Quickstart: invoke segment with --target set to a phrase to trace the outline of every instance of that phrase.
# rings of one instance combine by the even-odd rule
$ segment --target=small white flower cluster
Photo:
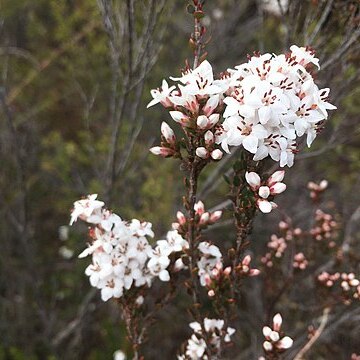
[[[319,90],[307,68],[311,63],[319,67],[318,60],[309,48],[300,48],[293,45],[289,54],[283,55],[266,54],[259,56],[253,56],[247,63],[235,67],[235,70],[228,70],[231,81],[236,86],[228,88],[227,96],[224,100],[226,107],[223,116],[225,120],[222,125],[222,129],[217,133],[216,140],[226,152],[230,152],[228,147],[241,145],[248,151],[254,154],[254,161],[261,160],[269,156],[275,161],[280,162],[280,167],[293,165],[297,138],[306,134],[309,148],[315,138],[323,120],[328,118],[327,110],[337,108],[326,101],[329,93],[329,88]]]
[[[178,356],[178,360],[209,360],[208,356],[205,354],[207,346],[205,341],[202,337],[204,328],[206,334],[206,338],[208,338],[212,347],[212,350],[216,349],[220,349],[221,341],[227,342],[231,342],[231,337],[236,331],[234,328],[228,327],[225,331],[224,326],[224,320],[218,319],[214,319],[204,318],[203,330],[200,323],[196,322],[192,322],[189,326],[193,329],[194,333],[188,341],[186,346],[185,355]]]
[[[290,348],[293,344],[293,340],[288,336],[281,337],[281,332],[282,318],[279,313],[274,316],[273,320],[273,324],[272,329],[268,326],[263,327],[263,334],[266,340],[263,344],[264,351],[267,353],[278,353]]]
[[[189,69],[179,78],[170,78],[180,84],[170,87],[164,79],[161,88],[150,92],[153,98],[148,107],[160,103],[169,110],[172,118],[184,128],[196,130],[203,138],[203,142],[196,150],[196,156],[205,159],[221,160],[222,150],[214,148],[219,143],[224,151],[229,152],[229,146],[241,146],[254,155],[253,159],[257,161],[269,156],[283,166],[293,166],[294,155],[297,151],[297,139],[307,134],[307,145],[310,146],[328,115],[327,110],[337,109],[327,101],[330,89],[319,89],[308,71],[310,64],[316,65],[319,69],[319,60],[314,57],[314,52],[308,48],[292,46],[290,53],[283,55],[266,54],[252,57],[248,62],[225,72],[221,79],[214,80],[212,68],[208,61],[204,61],[194,70]],[[162,125],[162,133],[167,140],[160,146],[150,149],[155,155],[170,156],[176,154],[174,132],[167,126]],[[225,120],[220,124],[221,114]]]
[[[198,268],[198,274],[201,286],[206,286],[208,279],[215,278],[216,274],[215,270],[217,266],[222,268],[222,255],[218,247],[207,242],[200,242],[198,248],[201,254],[201,256],[197,264]]]
[[[130,222],[123,221],[119,216],[103,208],[104,202],[96,200],[97,194],[75,202],[71,217],[70,225],[79,218],[86,222],[95,225],[89,232],[92,239],[91,245],[80,254],[80,258],[92,255],[92,263],[86,268],[85,273],[89,278],[91,285],[101,290],[101,297],[105,301],[113,297],[120,298],[125,290],[129,290],[132,286],[139,287],[146,285],[151,286],[154,277],[158,277],[163,281],[167,281],[171,278],[167,269],[170,264],[169,256],[173,253],[181,251],[189,245],[175,230],[168,232],[167,239],[157,241],[157,245],[154,250],[147,240],[147,236],[154,237],[151,223],[144,222],[134,219]]]
[[[260,177],[257,173],[253,172],[246,172],[245,177],[247,182],[250,186],[255,196],[256,200],[256,204],[260,211],[264,213],[269,213],[273,209],[277,207],[276,203],[268,200],[276,195],[281,193],[286,190],[286,185],[280,181],[283,180],[285,172],[283,171],[277,171],[271,175],[266,182],[262,185]]]
[[[223,94],[228,90],[227,81],[219,80],[214,80],[212,68],[208,61],[204,61],[194,70],[189,69],[179,78],[170,77],[172,80],[178,82],[177,86],[169,86],[165,79],[163,80],[161,89],[151,90],[151,94],[153,99],[148,105],[148,107],[160,103],[169,110],[170,115],[174,121],[184,128],[196,130],[203,137],[203,144],[196,149],[196,155],[203,159],[210,158],[214,160],[220,160],[223,154],[221,150],[215,148],[215,129],[219,122],[220,118],[220,113],[215,110],[222,105]],[[164,140],[161,145],[149,149],[154,154],[166,157],[176,154],[176,140],[173,130],[164,122],[161,129]]]

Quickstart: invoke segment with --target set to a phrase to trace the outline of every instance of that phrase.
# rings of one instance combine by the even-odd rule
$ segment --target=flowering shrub
[[[161,144],[150,149],[153,154],[179,160],[184,174],[185,194],[183,200],[184,209],[177,211],[176,220],[164,240],[151,241],[153,234],[151,223],[134,219],[127,222],[109,210],[93,195],[74,203],[71,224],[79,218],[90,225],[89,246],[78,257],[92,256],[92,263],[85,269],[91,285],[101,290],[101,296],[104,301],[114,298],[120,303],[133,349],[134,359],[138,359],[141,345],[151,317],[157,311],[156,306],[151,310],[151,290],[156,281],[170,284],[160,304],[164,306],[174,298],[177,286],[185,288],[190,297],[188,308],[193,321],[189,326],[194,332],[178,354],[178,359],[218,359],[231,349],[233,339],[240,330],[232,327],[245,282],[262,273],[266,282],[271,277],[279,276],[284,256],[291,256],[291,276],[284,284],[284,290],[291,282],[296,273],[307,271],[313,264],[314,246],[324,244],[328,251],[336,247],[337,223],[332,216],[319,209],[315,210],[314,222],[308,232],[293,225],[287,217],[279,223],[279,235],[273,233],[267,245],[268,251],[261,256],[262,270],[250,266],[253,257],[248,253],[249,237],[257,210],[266,214],[277,208],[274,198],[285,191],[284,170],[267,170],[265,159],[269,157],[280,167],[293,166],[296,153],[301,149],[302,137],[306,135],[306,142],[309,148],[328,117],[328,111],[336,108],[328,102],[329,88],[319,89],[313,78],[314,70],[321,68],[312,48],[293,45],[287,54],[255,54],[244,64],[238,65],[215,77],[210,63],[202,55],[205,29],[201,24],[203,1],[193,0],[193,11],[195,30],[191,38],[195,57],[193,69],[188,63],[180,77],[169,77],[176,85],[170,85],[163,79],[161,88],[152,90],[149,107],[160,103],[168,112],[173,121],[172,126],[165,122],[161,123]],[[204,231],[219,221],[223,214],[221,210],[206,211],[204,203],[197,198],[198,179],[201,172],[211,162],[223,162],[224,153],[235,152],[238,147],[239,156],[227,181],[229,185],[229,198],[235,230],[235,241],[227,248],[204,238]],[[331,291],[346,304],[359,298],[359,282],[354,273],[331,274],[325,271],[315,275],[314,281],[320,285],[320,290]],[[273,318],[273,325],[263,327],[263,359],[277,359],[293,345],[293,339],[281,332],[282,318],[278,312]],[[309,183],[311,198],[317,204],[328,183],[324,181],[319,184]],[[304,245],[305,239],[314,240],[308,250]]]

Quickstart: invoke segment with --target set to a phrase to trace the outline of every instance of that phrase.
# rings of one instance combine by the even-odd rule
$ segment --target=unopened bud
[[[177,216],[178,221],[180,225],[184,225],[186,222],[186,218],[182,212],[178,211],[176,216]]]
[[[213,144],[214,142],[214,137],[213,133],[209,130],[205,133],[204,137],[206,146],[207,145],[208,146]]]
[[[220,210],[218,210],[216,211],[212,213],[211,212],[210,218],[210,222],[214,223],[214,222],[218,221],[221,217],[222,215],[222,211]]]
[[[200,225],[203,225],[208,223],[210,216],[208,212],[206,212],[202,214],[200,218],[200,222],[199,220]]]
[[[155,147],[150,148],[150,152],[154,154],[155,155],[159,155],[164,157],[168,157],[174,155],[175,153],[176,152],[172,149],[164,147],[155,146]]]
[[[161,132],[165,139],[167,143],[172,144],[170,145],[174,144],[176,139],[175,136],[174,132],[166,122],[162,122],[161,127]]]
[[[205,209],[204,205],[202,201],[198,201],[194,206],[194,209],[196,214],[201,216],[205,211]]]
[[[196,150],[196,155],[201,158],[204,159],[206,159],[208,156],[208,152],[205,147],[198,147]]]
[[[216,149],[211,152],[211,156],[213,160],[220,160],[222,158],[223,154],[221,150],[217,149]]]

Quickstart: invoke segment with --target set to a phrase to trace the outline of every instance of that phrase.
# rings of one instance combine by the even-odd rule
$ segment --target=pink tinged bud
[[[261,180],[258,174],[254,172],[246,172],[245,177],[247,182],[254,191],[258,189],[260,186]]]
[[[273,319],[273,330],[275,331],[279,331],[281,327],[282,323],[282,318],[280,314],[279,313],[275,315]]]
[[[208,127],[212,128],[212,127],[218,123],[220,116],[220,114],[211,114],[209,118],[209,122]]]
[[[208,212],[206,212],[201,215],[199,223],[202,225],[207,224],[209,220],[210,216]]]
[[[265,341],[263,344],[263,346],[264,350],[268,352],[272,350],[273,348],[272,344],[268,341]]]
[[[281,182],[277,182],[279,183],[275,183],[272,187],[271,185],[270,190],[271,195],[274,195],[279,194],[285,191],[286,189],[286,184],[285,184]]]
[[[288,349],[293,345],[293,341],[290,337],[286,336],[280,340],[277,345],[282,349]]]
[[[269,334],[270,339],[274,342],[277,342],[280,338],[279,333],[276,331],[271,331],[270,336]]]
[[[204,205],[202,201],[198,201],[194,206],[195,213],[198,215],[202,215],[205,211],[205,209]]]
[[[217,149],[216,149],[211,152],[211,156],[213,160],[220,160],[222,158],[223,154],[221,150]]]
[[[262,331],[264,336],[264,337],[268,338],[270,335],[272,331],[270,327],[266,326],[264,326]]]
[[[176,222],[172,223],[172,229],[175,230],[179,230],[180,226],[180,224]]]
[[[207,128],[209,123],[209,119],[204,115],[200,115],[197,119],[197,126],[201,129],[205,129]]]
[[[319,186],[321,190],[325,190],[328,186],[328,181],[326,180],[322,180],[319,185]]]
[[[211,290],[208,291],[208,296],[210,297],[214,297],[215,295],[215,291],[211,289]]]
[[[165,139],[167,143],[172,144],[174,144],[176,139],[175,136],[174,132],[166,122],[162,122],[161,127],[161,132]]]
[[[251,261],[251,257],[250,255],[246,255],[242,261],[242,265],[246,265],[247,266],[249,265]]]
[[[254,276],[258,276],[260,274],[260,270],[258,269],[251,269],[249,273],[250,278],[251,277]]]
[[[214,222],[218,221],[221,217],[222,216],[222,212],[223,211],[219,210],[217,211],[216,211],[212,213],[211,212],[210,218],[210,222],[214,223]]]
[[[269,187],[270,187],[277,182],[281,182],[283,180],[285,173],[285,171],[284,170],[281,170],[277,171],[270,176],[267,182]]]
[[[226,267],[223,272],[223,273],[225,276],[229,276],[231,272],[231,267]]]
[[[259,199],[258,201],[257,199],[257,205],[260,211],[264,213],[269,213],[271,212],[273,208],[271,203],[269,201],[265,200],[263,200]]]
[[[196,154],[199,158],[206,159],[208,156],[208,152],[205,147],[198,147],[196,150]]]
[[[176,216],[177,216],[178,221],[180,225],[184,225],[186,222],[186,218],[182,212],[178,211]]]
[[[213,133],[209,130],[205,133],[204,137],[206,146],[207,145],[212,145],[214,142],[214,137]]]
[[[217,106],[218,106],[220,97],[219,95],[214,95],[209,98],[206,104],[203,109],[204,113],[206,116],[210,116]]]
[[[206,286],[210,286],[212,282],[211,277],[210,278],[209,274],[205,274],[204,277],[205,282]]]
[[[177,111],[169,111],[170,115],[173,119],[174,121],[179,123],[183,126],[187,126],[189,123],[189,117],[182,113],[183,112]]]
[[[269,187],[265,186],[261,186],[259,189],[258,194],[259,192],[259,196],[265,199],[267,199],[270,194],[270,190]]]
[[[171,156],[175,154],[175,151],[173,149],[162,147],[157,146],[155,147],[150,148],[150,152],[154,154],[155,155],[159,155],[165,157]]]

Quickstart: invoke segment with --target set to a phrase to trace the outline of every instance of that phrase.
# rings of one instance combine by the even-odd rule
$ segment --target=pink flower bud
[[[183,126],[188,126],[189,124],[189,117],[181,112],[179,111],[170,111],[169,113],[173,120],[179,123]]]
[[[167,143],[171,144],[172,145],[174,144],[176,139],[173,131],[170,127],[166,122],[162,122],[161,127],[161,132],[165,139]]]
[[[261,180],[258,174],[254,172],[246,172],[245,177],[247,182],[254,191],[258,189],[260,186]]]
[[[208,127],[211,128],[218,123],[220,116],[220,114],[213,114],[209,116],[209,120]]]
[[[277,345],[278,345],[279,348],[284,349],[288,349],[293,345],[293,341],[290,337],[286,336],[280,340]]]
[[[209,274],[205,274],[204,277],[205,282],[206,286],[210,286],[212,282],[211,278]]]
[[[210,97],[207,102],[203,109],[204,113],[206,116],[210,116],[218,105],[219,103],[220,96],[218,95],[214,95]]]
[[[201,129],[205,129],[207,128],[209,123],[209,119],[204,115],[200,115],[197,119],[197,126]]]
[[[200,218],[200,222],[199,220],[200,225],[203,225],[208,223],[210,216],[208,212],[206,212],[202,214]]]
[[[265,186],[261,186],[259,189],[258,194],[259,192],[259,196],[265,199],[270,195],[270,191],[269,187]]]
[[[263,343],[263,347],[265,351],[271,351],[273,348],[272,344],[268,341],[266,341]]]
[[[226,267],[223,272],[223,273],[225,276],[229,276],[231,272],[231,267],[229,266],[230,267]]]
[[[242,265],[247,265],[247,266],[249,265],[251,261],[251,257],[250,255],[246,255],[242,261]]]
[[[254,276],[258,276],[260,274],[260,270],[258,269],[252,269],[249,271],[249,275],[250,277]]]
[[[273,330],[276,331],[280,331],[280,330],[282,323],[282,318],[280,314],[278,313],[274,316],[273,321]]]
[[[212,145],[214,142],[214,137],[213,133],[209,130],[205,133],[204,137],[206,146],[207,145]]]
[[[186,222],[186,218],[184,214],[182,212],[178,211],[176,217],[177,215],[177,219],[180,225],[184,225]]]
[[[201,216],[205,211],[205,209],[204,205],[202,201],[198,201],[194,206],[194,209],[196,214]]]
[[[284,170],[280,170],[278,171],[277,171],[270,176],[267,182],[269,187],[270,187],[275,184],[275,183],[280,182],[283,180],[285,173],[285,171]]]
[[[325,190],[328,186],[328,181],[326,180],[322,180],[319,185],[319,186],[321,190]]]
[[[213,160],[220,160],[222,158],[223,154],[221,150],[217,149],[216,149],[211,152],[211,156]]]
[[[175,154],[175,151],[172,149],[164,147],[155,146],[155,147],[150,148],[150,152],[154,154],[155,155],[159,155],[165,157],[171,156]]]
[[[196,150],[196,154],[199,158],[206,159],[208,156],[208,152],[205,147],[198,147]]]
[[[286,184],[285,184],[281,182],[278,182],[276,183],[270,187],[270,191],[271,195],[274,195],[279,194],[285,191],[286,189]]]
[[[218,221],[221,217],[222,215],[222,211],[220,210],[218,210],[216,211],[212,213],[211,212],[210,218],[210,222],[214,223],[214,222]]]
[[[208,291],[208,296],[210,297],[214,297],[215,295],[215,291],[212,289]]]
[[[257,199],[257,205],[261,212],[266,213],[270,213],[272,210],[273,209],[272,205],[273,204],[268,201],[263,199],[264,200],[259,199],[258,201]]]

